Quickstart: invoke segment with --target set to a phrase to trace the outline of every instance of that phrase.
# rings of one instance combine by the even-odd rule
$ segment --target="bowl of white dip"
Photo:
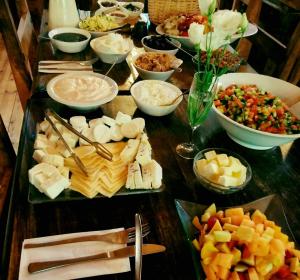
[[[56,101],[69,107],[83,111],[88,111],[93,110],[97,108],[101,105],[106,103],[110,101],[117,95],[118,91],[118,87],[115,81],[108,77],[101,74],[89,72],[85,72],[81,71],[80,73],[67,73],[59,75],[50,80],[47,86],[47,91],[50,97]]]
[[[167,115],[174,111],[182,100],[183,99],[182,92],[179,88],[170,83],[164,81],[156,80],[144,80],[136,83],[131,87],[130,91],[133,98],[138,108],[143,112],[149,115],[154,116],[162,116]]]
[[[125,38],[121,35],[116,33],[109,33],[107,35],[93,39],[90,43],[90,46],[103,62],[111,64],[123,62],[131,51],[133,47],[133,41],[129,38]]]

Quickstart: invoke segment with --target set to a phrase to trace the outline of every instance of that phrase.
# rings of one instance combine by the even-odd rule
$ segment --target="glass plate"
[[[28,200],[29,202],[35,204],[40,203],[64,201],[79,200],[88,199],[88,198],[75,191],[68,189],[64,190],[57,198],[51,199],[42,193],[39,192],[33,185],[28,182],[28,170],[36,164],[32,158],[34,142],[36,137],[36,127],[37,123],[42,121],[44,117],[44,110],[47,108],[51,108],[62,117],[68,119],[72,116],[77,115],[85,115],[87,119],[98,118],[103,114],[99,108],[95,111],[87,113],[80,112],[64,106],[48,98],[36,98],[30,100],[25,113],[23,124],[23,131],[22,140],[20,143],[17,160],[21,162],[20,179],[24,182],[24,186],[29,185]],[[121,196],[143,194],[160,192],[165,189],[165,185],[164,184],[158,189],[150,189],[142,190],[144,189],[129,190],[123,187],[113,196]],[[104,198],[104,195],[99,194],[94,198]],[[153,152],[153,157],[155,160],[155,152]],[[107,111],[106,115],[109,115]],[[116,108],[111,109],[115,110]]]
[[[192,240],[193,240],[195,236],[196,230],[192,223],[192,219],[197,215],[200,216],[209,205],[203,205],[181,200],[175,200],[175,205],[183,227],[185,234],[185,238],[187,242],[191,252],[196,275],[197,279],[205,279],[205,276],[200,264],[200,258],[199,253],[192,244]],[[296,245],[295,237],[294,237],[289,225],[280,199],[278,195],[270,195],[249,203],[233,207],[243,207],[244,211],[247,211],[257,209],[266,214],[267,218],[273,221],[282,228],[282,232],[288,235],[290,240],[294,241]],[[216,205],[219,210],[225,208],[219,207]]]

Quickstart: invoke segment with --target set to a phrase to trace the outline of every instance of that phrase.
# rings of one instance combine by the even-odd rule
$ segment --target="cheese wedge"
[[[143,137],[142,136],[141,140],[136,157],[136,161],[137,160],[139,164],[143,165],[149,163],[151,160],[151,155],[152,149],[150,144],[148,140]]]
[[[159,188],[162,184],[162,169],[160,165],[154,160],[153,160],[148,164],[150,164],[151,170],[151,178],[152,178],[151,182],[152,188],[156,189]]]
[[[140,142],[140,140],[138,139],[129,139],[127,144],[125,148],[122,151],[120,155],[120,158],[125,162],[132,162],[136,156]]]
[[[125,187],[129,189],[135,189],[136,186],[135,185],[134,175],[135,171],[135,164],[133,163],[129,163],[128,168],[128,173],[126,182]]]

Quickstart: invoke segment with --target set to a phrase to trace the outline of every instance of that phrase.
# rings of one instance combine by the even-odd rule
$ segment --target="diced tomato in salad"
[[[262,91],[255,85],[245,85],[239,86],[234,84],[229,86],[224,90],[220,90],[216,96],[214,103],[217,109],[230,118],[235,121],[251,128],[266,132],[278,134],[296,134],[300,133],[300,120],[290,112],[288,111],[288,107],[283,103],[279,97],[276,97],[270,93]]]
[[[184,15],[180,17],[180,22],[179,20],[177,29],[178,28],[180,36],[188,36],[188,30],[191,24],[195,22],[196,23],[200,24],[204,24],[207,22],[207,18],[206,16],[198,15]]]

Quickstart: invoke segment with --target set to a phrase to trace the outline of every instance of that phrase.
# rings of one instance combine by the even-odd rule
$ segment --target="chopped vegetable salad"
[[[235,121],[251,128],[266,132],[281,134],[296,134],[300,133],[300,120],[290,112],[289,112],[287,107],[280,98],[273,95],[260,89],[255,85],[245,85],[239,86],[234,84],[229,86],[224,90],[220,90],[217,95],[214,102],[217,109],[225,115]]]

